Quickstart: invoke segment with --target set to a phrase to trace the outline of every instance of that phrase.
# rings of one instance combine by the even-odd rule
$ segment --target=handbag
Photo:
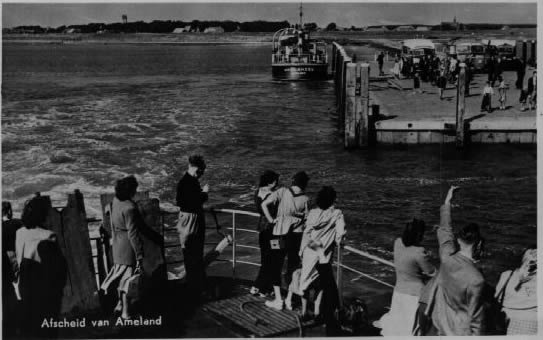
[[[272,237],[270,240],[270,248],[274,250],[278,250],[285,249],[286,247],[286,238],[283,236],[272,236]]]
[[[511,273],[498,294],[496,298],[492,298],[487,308],[486,316],[487,322],[487,330],[488,334],[493,335],[506,335],[508,324],[508,319],[506,313],[502,310],[505,294],[506,289],[509,282],[514,272],[512,269]]]

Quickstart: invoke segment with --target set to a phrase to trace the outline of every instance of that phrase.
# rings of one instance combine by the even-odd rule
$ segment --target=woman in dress
[[[135,177],[129,176],[117,181],[115,188],[115,196],[111,204],[111,226],[113,245],[112,243],[113,260],[114,264],[100,288],[107,293],[109,289],[116,287],[118,294],[118,303],[115,309],[116,314],[120,312],[123,319],[130,319],[129,309],[127,295],[129,283],[129,279],[134,275],[141,272],[143,261],[143,243],[138,229],[144,223],[140,214],[137,206],[133,199],[137,191],[138,183]]]
[[[302,171],[294,175],[291,187],[287,188],[280,188],[267,197],[261,205],[264,215],[268,221],[274,225],[270,241],[270,281],[273,287],[275,296],[274,300],[266,301],[266,306],[280,310],[283,309],[284,302],[280,291],[282,269],[285,256],[289,255],[287,276],[291,268],[290,275],[299,266],[299,257],[298,253],[300,248],[301,238],[299,243],[295,243],[299,236],[296,234],[302,234],[304,223],[303,223],[308,210],[308,199],[304,191],[308,183],[309,179],[306,173]],[[277,205],[277,217],[274,219],[271,214],[270,207]],[[290,277],[285,281],[290,282]],[[296,255],[295,259],[292,255]]]
[[[502,76],[498,76],[498,78],[499,83],[498,90],[499,96],[500,110],[505,110],[506,108],[506,93],[508,88]]]
[[[482,93],[483,99],[482,97],[481,111],[485,111],[485,110],[489,113],[491,112],[492,108],[491,102],[492,96],[494,93],[492,86],[490,81],[487,81]]]
[[[259,242],[261,257],[261,265],[257,277],[254,282],[254,286],[250,288],[250,293],[254,295],[264,295],[270,293],[272,288],[269,276],[270,254],[270,238],[273,227],[273,224],[268,223],[264,216],[261,205],[275,190],[278,184],[279,175],[273,171],[267,170],[261,175],[260,179],[259,186],[255,193],[254,199],[257,210],[261,215],[256,229],[259,231]],[[277,211],[277,206],[270,206],[269,210],[273,218],[275,218]]]
[[[396,274],[396,282],[393,293],[390,311],[381,318],[378,324],[382,329],[381,333],[383,336],[396,335],[408,336],[412,334],[421,289],[424,287],[425,279],[435,274],[436,270],[434,266],[429,262],[428,254],[420,244],[423,240],[425,229],[425,223],[421,220],[415,219],[406,225],[402,237],[396,239],[394,245],[394,262]]]
[[[51,206],[49,199],[38,194],[33,198],[25,203],[21,218],[23,226],[17,230],[15,241],[15,253],[19,269],[18,288],[22,303],[22,318],[26,326],[21,330],[28,335],[36,336],[40,334],[44,336],[48,329],[41,329],[41,324],[45,318],[56,318],[59,312],[63,289],[66,277],[66,269],[64,259],[57,244],[56,234],[45,227],[46,222]]]
[[[341,210],[335,208],[334,204],[336,197],[336,192],[332,187],[326,186],[321,189],[317,195],[316,202],[317,207],[311,210],[308,214],[300,252],[302,255],[302,269],[300,277],[300,291],[305,292],[314,280],[318,277],[322,291],[322,307],[320,308],[326,327],[326,332],[328,336],[338,335],[340,330],[339,323],[335,316],[335,312],[339,305],[339,299],[337,286],[333,274],[331,263],[334,247],[340,244],[345,234],[345,222]]]
[[[509,270],[502,273],[496,288],[496,297],[500,302],[503,294],[503,300],[502,309],[507,316],[508,322],[507,335],[537,335],[537,315],[537,250],[536,246],[531,246],[523,252],[522,260],[520,266],[514,270]]]

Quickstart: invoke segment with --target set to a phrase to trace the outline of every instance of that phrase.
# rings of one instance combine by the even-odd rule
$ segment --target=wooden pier
[[[383,68],[385,77],[379,76],[377,63],[373,60],[353,62],[353,58],[347,53],[345,47],[333,43],[333,68],[339,129],[344,137],[344,147],[349,148],[362,148],[382,144],[430,144],[455,143],[460,149],[472,143],[489,143],[534,144],[537,138],[536,110],[520,111],[519,103],[520,90],[515,88],[516,73],[512,71],[504,71],[502,75],[508,87],[506,109],[498,110],[498,90],[495,86],[491,112],[481,112],[480,107],[482,90],[487,78],[487,74],[475,74],[469,86],[469,94],[464,92],[465,73],[461,72],[459,79],[460,86],[448,83],[443,100],[439,98],[437,87],[422,81],[420,89],[413,89],[413,79],[393,79],[390,73],[393,66],[393,61],[386,61]],[[535,42],[529,41],[522,44],[517,50],[523,51],[523,57],[534,55]],[[524,80],[524,88],[535,69],[528,66]]]

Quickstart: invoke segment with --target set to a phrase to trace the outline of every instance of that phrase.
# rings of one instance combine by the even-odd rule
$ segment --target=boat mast
[[[299,28],[300,30],[303,29],[303,21],[302,19],[303,15],[303,11],[302,4],[300,1],[299,13],[300,19],[299,24]]]

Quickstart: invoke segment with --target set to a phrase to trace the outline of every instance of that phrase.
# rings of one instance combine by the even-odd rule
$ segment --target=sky
[[[271,3],[253,2],[211,3],[207,2],[191,3],[156,3],[146,2],[132,3],[8,3],[4,1],[2,8],[2,28],[24,25],[39,25],[43,27],[57,27],[62,25],[121,22],[121,16],[126,13],[129,21],[176,20],[184,21],[201,20],[218,20],[249,21],[258,20],[298,22],[298,12],[299,2],[275,2]],[[379,3],[357,2],[340,3],[319,1],[321,2],[304,2],[304,22],[316,22],[321,28],[334,21],[340,27],[398,24],[437,24],[443,21],[451,21],[455,15],[458,21],[464,23],[537,23],[536,2],[490,2],[478,3],[449,1],[445,3],[427,2]]]

